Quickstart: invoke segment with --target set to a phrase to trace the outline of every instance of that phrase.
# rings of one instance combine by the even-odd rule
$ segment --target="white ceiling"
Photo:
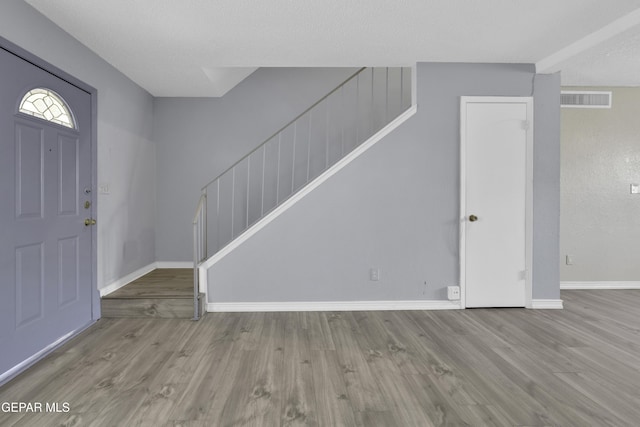
[[[563,84],[626,85],[640,86],[640,0],[347,0],[216,0],[108,0],[24,0],[155,96],[221,96],[260,66],[389,66],[410,65],[420,61],[537,63],[541,72],[563,70]]]
[[[640,25],[632,25],[626,30],[620,25],[621,31],[608,38],[563,60],[557,61],[555,65],[547,68],[547,72],[561,71],[562,84],[566,86],[640,86]]]

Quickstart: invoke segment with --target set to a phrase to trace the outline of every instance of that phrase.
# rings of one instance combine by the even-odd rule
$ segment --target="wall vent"
[[[608,91],[561,91],[561,107],[566,108],[611,108],[612,104],[612,92]]]

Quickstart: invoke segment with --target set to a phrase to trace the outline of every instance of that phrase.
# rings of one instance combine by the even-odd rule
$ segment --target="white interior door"
[[[495,98],[463,97],[461,107],[461,156],[462,160],[461,201],[461,282],[464,307],[525,307],[530,299],[529,259],[530,231],[529,201],[531,168],[529,164],[532,140],[532,98]]]

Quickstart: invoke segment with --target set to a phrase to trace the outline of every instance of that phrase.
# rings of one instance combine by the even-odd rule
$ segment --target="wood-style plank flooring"
[[[101,298],[102,318],[138,317],[143,318],[173,318],[192,319],[194,314],[193,299],[193,269],[156,269],[121,288]]]
[[[193,269],[157,269],[135,280],[105,297],[110,299],[127,298],[142,298],[146,297],[159,298],[178,298],[182,297],[193,298]]]
[[[640,291],[562,291],[565,310],[481,309],[458,311],[257,313],[211,313],[200,322],[174,319],[104,319],[0,390],[0,402],[69,402],[69,413],[0,413],[0,426],[317,426],[640,426]]]

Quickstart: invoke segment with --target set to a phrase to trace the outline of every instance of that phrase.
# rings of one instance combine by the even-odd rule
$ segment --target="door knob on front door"
[[[469,221],[474,222],[478,220],[478,217],[475,215],[470,215],[469,217]]]
[[[85,219],[84,224],[86,226],[94,225],[96,224],[96,220],[91,218],[92,219],[87,218],[89,219]]]

